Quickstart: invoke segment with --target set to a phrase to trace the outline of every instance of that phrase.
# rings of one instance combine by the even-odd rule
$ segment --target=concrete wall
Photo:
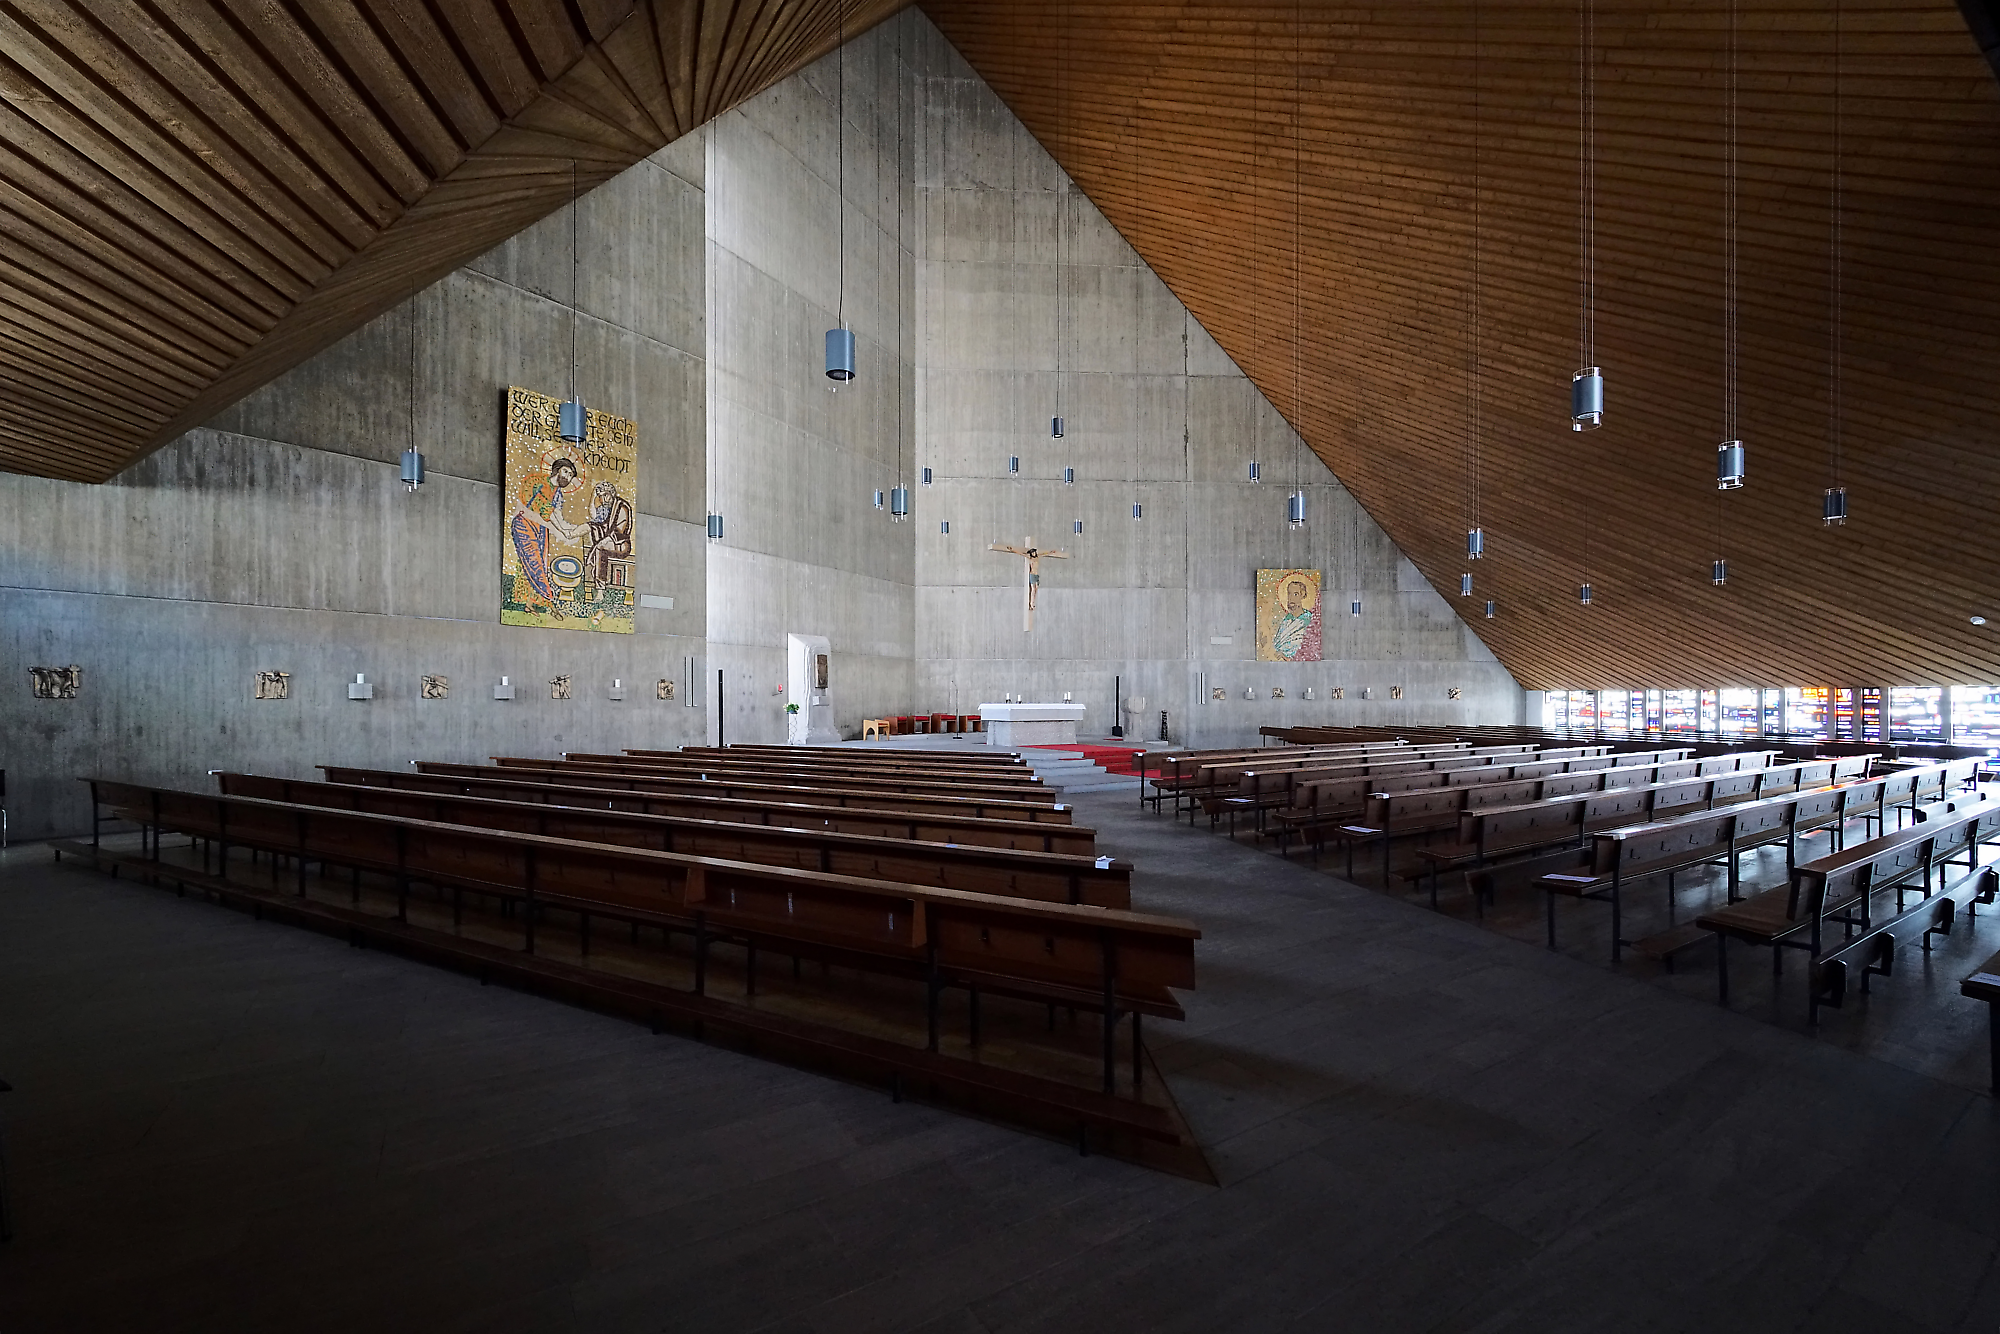
[[[633,637],[498,625],[502,403],[509,384],[566,393],[569,370],[570,219],[548,218],[100,488],[0,474],[0,725],[16,836],[75,831],[88,823],[81,773],[199,785],[214,767],[305,775],[323,761],[370,765],[700,741],[715,734],[714,670],[725,676],[720,715],[730,740],[782,739],[787,633],[829,637],[836,723],[851,736],[863,716],[1073,693],[1108,730],[1114,678],[1172,716],[1176,741],[1248,740],[1264,722],[1516,721],[1521,692],[1247,380],[914,8],[584,197],[577,218],[578,387],[590,404],[637,419],[641,446],[639,590],[674,599],[673,610],[640,609]],[[1326,571],[1326,663],[1251,663],[1254,570],[1292,564]],[[985,547],[1031,534],[1071,556],[1047,563],[1037,632],[1020,632],[1021,562]],[[1058,217],[1068,210],[1067,439],[1047,438],[1055,394]],[[822,373],[823,333],[843,315],[859,338],[859,379],[836,394]],[[32,700],[27,667],[82,665],[82,699]],[[704,659],[701,708],[654,701],[652,682]],[[398,456],[413,437],[429,458],[429,482],[408,496],[395,479]],[[897,525],[872,500],[902,479],[913,486],[914,519]],[[258,669],[293,672],[290,701],[253,700]],[[1283,516],[1296,456],[1311,520],[1293,532]],[[418,699],[423,673],[451,677],[449,700]],[[372,702],[345,698],[355,672],[378,685]],[[576,698],[552,702],[547,681],[571,675]],[[704,540],[709,509],[725,516],[725,541]],[[514,702],[491,699],[503,673],[519,686]],[[1228,701],[1196,697],[1202,674]],[[1269,480],[1244,480],[1254,456]]]
[[[1046,701],[1070,693],[1090,710],[1085,730],[1101,736],[1112,724],[1114,677],[1149,703],[1144,736],[1157,736],[1163,708],[1175,741],[1208,745],[1253,740],[1261,724],[1518,721],[1522,696],[1517,684],[1190,315],[956,52],[918,16],[921,144],[916,163],[920,310],[919,463],[935,470],[917,502],[917,705],[968,711],[1006,694]],[[1317,665],[1254,662],[1254,582],[1258,567],[1318,567],[1325,577],[1324,657]],[[1036,631],[1021,631],[1022,561],[986,548],[1030,536],[1070,557],[1045,563]],[[1293,531],[1285,516],[1295,470],[1308,496],[1308,524]],[[1048,429],[1060,387],[1068,429],[1058,442]],[[1068,290],[1058,385],[1058,300]],[[1290,318],[1284,293],[1271,294],[1271,318]],[[1229,693],[1225,703],[1201,698],[1202,680]],[[1251,460],[1261,462],[1264,481],[1248,482]]]
[[[417,756],[458,759],[699,739],[706,711],[655,702],[652,683],[701,653],[706,614],[703,439],[706,339],[702,265],[704,148],[699,136],[672,147],[584,198],[579,212],[578,375],[587,402],[638,419],[641,452],[640,589],[676,599],[673,611],[642,610],[632,637],[498,625],[502,403],[509,384],[565,393],[570,351],[570,225],[564,213],[530,229],[101,487],[0,474],[0,753],[16,838],[86,828],[89,807],[75,776],[99,773],[196,786],[223,766],[302,776],[320,762],[398,766]],[[83,696],[71,702],[32,699],[28,666],[81,665]],[[411,439],[413,334],[415,437],[429,464],[428,483],[407,495],[397,479],[398,456]],[[255,701],[257,670],[291,671],[291,700]],[[417,682],[425,672],[451,678],[448,700],[420,701]],[[344,685],[359,671],[378,686],[372,702],[349,702]],[[494,702],[491,687],[504,673],[520,685],[513,703]],[[551,701],[548,678],[571,674],[576,698]],[[630,687],[623,703],[606,698],[614,677]]]
[[[855,736],[863,717],[910,710],[913,695],[914,551],[910,526],[873,507],[874,491],[889,491],[909,474],[914,428],[914,376],[909,363],[915,324],[910,218],[911,80],[898,49],[927,25],[913,10],[849,42],[845,48],[715,121],[710,128],[708,215],[712,299],[709,344],[715,504],[725,520],[725,540],[710,547],[708,569],[710,663],[725,672],[725,718],[729,741],[783,741],[786,634],[824,635],[831,643],[830,693],[838,727]],[[843,316],[857,336],[857,378],[839,390],[824,375],[824,334]]]

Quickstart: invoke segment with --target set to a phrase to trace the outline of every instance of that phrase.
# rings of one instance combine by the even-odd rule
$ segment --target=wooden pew
[[[1063,824],[1072,822],[1073,810],[1066,803],[916,794],[868,789],[833,789],[809,784],[745,782],[734,779],[687,779],[664,775],[558,766],[539,768],[523,765],[495,767],[416,760],[417,772],[469,777],[520,777],[584,787],[620,787],[643,792],[681,792],[893,810],[917,813],[1011,819]]]
[[[646,751],[628,750],[618,753],[564,752],[564,760],[645,766],[667,765],[713,771],[774,772],[841,777],[877,776],[1005,786],[1040,785],[1041,781],[1030,767],[972,766],[869,761],[853,763],[831,757],[733,754],[691,754],[674,751]]]
[[[496,777],[467,777],[400,770],[375,770],[338,766],[319,766],[328,782],[644,813],[935,842],[1095,856],[1095,829],[1081,825],[917,813],[868,808],[723,797],[699,793],[655,792],[617,787],[588,787],[507,776],[495,769]]]
[[[1390,881],[1392,844],[1396,836],[1457,828],[1457,842],[1443,848],[1419,850],[1419,858],[1430,874],[1434,899],[1437,876],[1443,869],[1573,840],[1580,843],[1593,831],[1652,820],[1666,815],[1796,789],[1803,776],[1799,765],[1753,770],[1735,770],[1732,757],[1717,757],[1706,764],[1714,771],[1708,776],[1574,793],[1515,804],[1504,804],[1505,791],[1495,793],[1476,787],[1369,794],[1361,823],[1342,828],[1349,844],[1368,839],[1380,844],[1384,885]],[[1830,785],[1837,761],[1824,761],[1805,767],[1809,787]],[[1474,807],[1471,802],[1483,795],[1499,803]],[[1851,762],[1856,772],[1865,771],[1865,759]]]
[[[1099,1012],[1103,1019],[1104,1091],[1115,1090],[1115,1030],[1123,1015],[1138,1015],[1182,1016],[1170,990],[1193,988],[1195,926],[1177,919],[1094,907],[1037,902],[887,881],[306,805],[89,779],[94,804],[153,831],[153,858],[159,859],[158,831],[171,830],[213,843],[225,874],[232,845],[294,859],[301,897],[310,861],[386,876],[396,885],[397,919],[404,921],[413,880],[452,891],[455,919],[465,891],[517,904],[525,954],[534,954],[538,921],[552,910],[577,915],[585,954],[592,916],[677,930],[694,938],[694,995],[702,995],[708,952],[720,940],[752,950],[746,972],[754,989],[756,949],[765,948],[926,983],[929,1049],[937,1050],[940,995],[945,988],[973,989]]]
[[[1719,860],[1728,870],[1727,895],[1732,904],[1738,898],[1740,853],[1780,841],[1786,845],[1788,869],[1797,866],[1797,837],[1814,829],[1833,826],[1845,817],[1845,785],[1744,802],[1731,807],[1597,832],[1592,837],[1593,858],[1588,873],[1547,875],[1539,883],[1547,894],[1548,944],[1555,948],[1555,897],[1609,901],[1612,911],[1612,962],[1617,964],[1628,941],[1623,938],[1623,889],[1627,883],[1655,875],[1666,874],[1670,910],[1673,903],[1674,877],[1677,872]],[[1658,949],[1669,950],[1702,938],[1689,928],[1675,940],[1659,943]],[[1881,783],[1881,779],[1863,779],[1859,785]]]
[[[1645,753],[1646,764],[1626,766],[1621,755],[1461,768],[1383,778],[1318,778],[1295,785],[1291,807],[1277,814],[1282,854],[1292,832],[1321,834],[1316,850],[1323,845],[1324,832],[1351,823],[1364,834],[1374,828],[1365,820],[1370,796],[1443,787],[1470,789],[1464,799],[1466,807],[1507,804],[1599,791],[1614,787],[1691,778],[1697,775],[1701,762],[1681,758],[1684,749]]]
[[[627,757],[587,758],[550,760],[497,756],[492,758],[497,767],[560,767],[592,772],[623,773],[715,781],[735,781],[810,785],[831,790],[860,790],[923,795],[928,794],[1027,801],[1055,801],[1057,791],[1037,783],[955,781],[892,774],[836,774],[775,768],[761,769],[656,761],[641,761]]]
[[[1395,753],[1381,758],[1348,758],[1331,764],[1275,771],[1226,767],[1213,774],[1206,774],[1189,791],[1198,807],[1210,815],[1213,829],[1222,815],[1230,815],[1232,837],[1237,814],[1255,814],[1262,832],[1264,813],[1290,803],[1292,792],[1302,786],[1358,777],[1398,778],[1410,775],[1489,768],[1526,752],[1510,750],[1495,753],[1455,750],[1436,755]]]
[[[862,763],[898,761],[904,759],[927,763],[948,763],[970,767],[1028,768],[1020,750],[1001,750],[983,745],[962,749],[923,749],[908,747],[806,746],[764,743],[735,743],[725,747],[687,746],[675,751],[630,751],[636,754],[732,754],[810,756]]]
[[[1224,759],[1250,759],[1272,753],[1266,748],[1247,749],[1180,752],[1151,752],[1138,758],[1135,764],[1144,788],[1147,771],[1157,765],[1159,772],[1151,779],[1154,789],[1154,806],[1157,811],[1164,796],[1173,795],[1176,818],[1201,766]],[[1313,748],[1306,754],[1358,758],[1377,753],[1407,749],[1401,741],[1384,741],[1365,745]],[[1466,749],[1463,745],[1446,749]]]
[[[1696,925],[1717,935],[1719,1004],[1729,1003],[1728,940],[1771,947],[1776,970],[1786,948],[1805,949],[1812,964],[1809,985],[1810,1017],[1816,1022],[1820,1005],[1841,1003],[1850,964],[1878,974],[1888,969],[1883,950],[1893,951],[1897,939],[1920,934],[1928,950],[1930,935],[1949,931],[1959,898],[1990,897],[1991,879],[1976,870],[1944,895],[1951,909],[1932,902],[1931,873],[1957,849],[2000,835],[2000,803],[1982,798],[1954,812],[1932,811],[1931,818],[1795,867],[1788,884],[1699,915]],[[1843,939],[1829,956],[1825,927],[1830,921],[1843,927]],[[1878,917],[1874,898],[1889,891],[1895,894],[1894,912]],[[1923,899],[1912,916],[1904,902],[1914,879]]]
[[[1129,909],[1131,864],[1110,858],[1000,849],[609,810],[277,778],[224,772],[216,775],[223,794],[400,816],[475,827],[521,830],[549,836],[817,870],[1012,897]]]
[[[1961,995],[1987,1002],[1989,1015],[1989,1065],[1991,1090],[2000,1096],[2000,953],[1995,953],[1961,982]]]

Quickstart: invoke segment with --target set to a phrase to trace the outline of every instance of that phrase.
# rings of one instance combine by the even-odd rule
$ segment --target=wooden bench
[[[1095,829],[1079,825],[922,813],[717,796],[703,793],[659,792],[617,787],[595,788],[506,776],[472,777],[320,765],[328,782],[475,796],[773,826],[988,847],[1095,855]]]
[[[1979,903],[1993,904],[2000,879],[1993,867],[1979,868],[1916,904],[1913,908],[1875,922],[1809,961],[1808,1021],[1817,1026],[1821,1007],[1843,1008],[1851,976],[1858,977],[1860,993],[1867,994],[1872,976],[1892,976],[1897,947],[1915,938],[1925,953],[1931,952],[1931,937],[1952,934],[1962,905],[1967,920],[1974,918]]]
[[[1890,832],[1793,868],[1788,884],[1699,915],[1696,925],[1717,935],[1719,1004],[1729,1003],[1728,940],[1772,948],[1774,971],[1781,968],[1784,948],[1804,949],[1815,962],[1825,953],[1825,924],[1831,921],[1843,926],[1842,958],[1852,943],[1863,959],[1872,959],[1870,940],[1878,935],[1874,896],[1893,890],[1896,898],[1892,919],[1904,918],[1910,882],[1917,878],[1923,899],[1931,898],[1932,869],[1957,846],[2000,832],[2000,802],[1983,802],[1951,814],[1937,812],[1924,823]],[[1813,1019],[1835,981],[1831,977],[1815,977],[1810,988]],[[1918,919],[1924,939],[1941,927],[1933,913]],[[1976,891],[1977,873],[1962,884]],[[1886,938],[1893,949],[1896,932]],[[1838,984],[1844,989],[1844,966]]]
[[[1175,919],[1094,907],[1045,903],[871,879],[314,806],[90,779],[93,804],[152,831],[152,858],[160,858],[159,831],[170,830],[202,839],[205,871],[211,842],[225,876],[232,845],[293,858],[301,897],[310,861],[386,876],[395,882],[398,921],[405,920],[411,883],[419,880],[453,892],[455,919],[463,891],[503,899],[518,908],[525,954],[534,954],[537,923],[550,910],[576,914],[585,954],[592,915],[676,930],[694,939],[694,993],[702,994],[708,950],[720,940],[746,948],[748,985],[755,987],[755,951],[761,947],[925,983],[930,1050],[937,1050],[940,994],[947,987],[983,990],[1101,1012],[1105,1092],[1115,1090],[1115,1029],[1122,1016],[1145,1014],[1181,1017],[1170,989],[1192,989],[1194,925]]]
[[[1429,872],[1434,896],[1438,874],[1443,870],[1570,841],[1581,843],[1594,831],[1662,819],[1670,815],[1832,784],[1842,765],[1865,772],[1865,761],[1824,761],[1747,770],[1727,768],[1728,757],[1717,757],[1708,776],[1578,793],[1515,804],[1471,805],[1484,791],[1477,789],[1431,794],[1380,794],[1370,797],[1362,824],[1374,829],[1382,845],[1384,884],[1390,877],[1390,840],[1400,833],[1433,832],[1456,825],[1456,843],[1418,851],[1420,870]]]
[[[742,751],[733,747],[719,753],[712,749],[669,751],[628,748],[618,754],[565,752],[565,758],[660,764],[666,763],[711,768],[734,766],[749,769],[841,775],[893,774],[1003,783],[1038,783],[1033,769],[1023,761],[996,763],[963,760],[956,752],[933,752],[934,758],[925,758],[925,753],[902,751],[851,749],[845,754]]]
[[[687,746],[673,753],[691,755],[740,753],[745,754],[816,756],[841,760],[867,760],[875,757],[933,759],[971,766],[1025,767],[1020,751],[989,748],[945,751],[887,747],[863,749],[851,746],[819,746],[764,743],[735,743],[725,747]]]
[[[1727,898],[1732,904],[1738,899],[1740,854],[1757,847],[1785,843],[1788,871],[1797,865],[1797,838],[1842,818],[1842,790],[1833,788],[1744,802],[1722,810],[1706,811],[1592,834],[1592,860],[1589,872],[1543,876],[1541,886],[1547,894],[1547,943],[1556,948],[1556,896],[1607,901],[1612,909],[1612,963],[1621,962],[1623,947],[1633,943],[1623,937],[1623,891],[1628,882],[1663,874],[1667,877],[1669,917],[1673,911],[1676,874],[1700,865],[1718,863],[1727,869]],[[1699,940],[1700,936],[1682,932],[1686,940]]]
[[[1996,1095],[2000,1095],[2000,953],[1996,953],[1962,981],[1960,988],[1962,995],[1988,1003],[1989,1013],[1989,1065],[1991,1088]]]
[[[1013,897],[1129,909],[1131,865],[1112,858],[1002,849],[621,811],[603,810],[451,794],[409,792],[391,788],[332,784],[225,772],[216,776],[224,794],[393,815],[468,826],[518,830],[551,836],[817,870]]]
[[[819,805],[861,806],[928,814],[948,814],[1069,824],[1074,813],[1068,804],[892,792],[872,789],[831,789],[812,784],[744,782],[718,775],[708,779],[565,767],[533,768],[524,765],[503,768],[416,760],[417,772],[469,777],[530,777],[540,781],[587,787],[619,787],[648,792],[683,792],[803,802]]]
[[[858,773],[776,767],[749,767],[737,764],[704,765],[696,761],[678,762],[641,760],[630,757],[598,757],[543,760],[521,757],[493,757],[497,767],[562,767],[598,772],[612,772],[679,777],[697,776],[712,781],[774,782],[789,784],[808,784],[830,790],[864,790],[921,795],[950,795],[1026,801],[1053,800],[1056,792],[1035,780],[1023,782],[1000,778],[979,781],[938,778],[894,772]]]

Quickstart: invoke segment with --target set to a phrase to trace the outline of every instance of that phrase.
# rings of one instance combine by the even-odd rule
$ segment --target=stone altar
[[[1042,745],[1074,745],[1077,741],[1077,726],[1084,717],[1085,707],[1079,704],[1003,703],[983,703],[978,707],[988,743],[1001,748]]]

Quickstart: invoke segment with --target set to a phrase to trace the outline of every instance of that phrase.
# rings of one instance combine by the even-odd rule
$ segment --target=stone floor
[[[1196,917],[1206,931],[1187,1024],[1153,1026],[1154,1049],[1223,1184],[1212,1188],[626,1024],[95,875],[51,866],[46,848],[18,848],[0,857],[0,1074],[17,1088],[0,1099],[17,1237],[0,1251],[0,1329],[1024,1331],[1403,1330],[1992,1330],[2000,1327],[2000,1118],[1991,1099],[1957,1079],[1960,1049],[1932,1075],[1380,894],[1085,793],[1078,814],[1139,868],[1139,906]],[[1976,1027],[1942,1025],[1959,1048]]]

